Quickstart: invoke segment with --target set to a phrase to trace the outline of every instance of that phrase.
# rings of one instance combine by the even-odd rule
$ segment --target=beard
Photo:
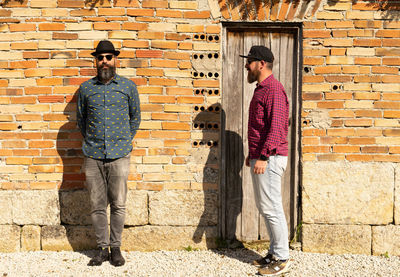
[[[258,78],[260,74],[260,72],[255,70],[251,71],[252,70],[248,70],[247,80],[250,84],[258,80]]]
[[[115,67],[110,65],[109,67],[105,68],[104,65],[102,67],[98,67],[97,70],[98,79],[102,82],[104,81],[108,81],[112,79],[115,75]]]

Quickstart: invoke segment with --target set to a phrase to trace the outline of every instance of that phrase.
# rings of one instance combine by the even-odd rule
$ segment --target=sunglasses
[[[99,55],[96,57],[98,61],[103,61],[104,57],[108,60],[106,61],[111,61],[113,59],[113,55],[111,54],[107,54],[109,55]]]
[[[246,62],[247,65],[249,65],[253,62],[257,61],[261,61],[257,59],[247,59]]]

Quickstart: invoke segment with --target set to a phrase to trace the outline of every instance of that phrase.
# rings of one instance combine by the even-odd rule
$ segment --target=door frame
[[[294,82],[292,95],[297,97],[295,100],[293,96],[292,106],[296,102],[296,107],[292,111],[292,120],[291,124],[295,124],[293,130],[296,135],[292,140],[292,144],[296,147],[292,161],[291,168],[293,169],[291,173],[291,184],[294,188],[293,195],[290,196],[291,200],[290,209],[292,221],[288,230],[290,239],[296,236],[297,226],[301,220],[301,189],[302,183],[301,172],[301,116],[302,100],[301,96],[302,88],[303,48],[302,46],[303,36],[303,26],[301,22],[290,23],[258,22],[222,22],[222,69],[225,61],[227,46],[227,33],[237,31],[241,32],[250,31],[259,31],[260,29],[282,31],[288,31],[295,34],[297,43],[296,47],[295,58],[296,66],[293,71],[293,78]],[[220,197],[219,226],[219,233],[222,239],[226,239],[227,230],[226,229],[226,222],[227,218],[226,213],[226,154],[224,149],[226,144],[225,127],[226,118],[222,115],[221,122],[221,134],[220,187],[219,193]],[[229,101],[225,95],[226,82],[227,78],[222,70],[221,75],[222,84],[221,85],[221,99],[222,107],[227,106]]]

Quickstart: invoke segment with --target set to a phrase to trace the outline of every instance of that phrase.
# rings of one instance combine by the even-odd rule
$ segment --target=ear
[[[266,62],[264,60],[260,60],[262,61],[259,61],[260,66],[263,68],[267,67],[266,66]]]

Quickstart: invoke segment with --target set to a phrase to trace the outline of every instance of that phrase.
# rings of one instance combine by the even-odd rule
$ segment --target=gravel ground
[[[260,253],[247,249],[238,249],[234,250],[196,251],[167,251],[145,252],[123,252],[127,262],[124,266],[117,268],[112,266],[107,262],[98,267],[88,267],[87,264],[94,251],[74,252],[42,252],[0,253],[0,276],[113,276],[225,276],[257,276],[257,269],[249,264],[252,260],[260,257]],[[388,257],[357,255],[337,255],[304,253],[300,251],[291,250],[292,265],[291,270],[286,276],[369,276],[400,276],[400,257]]]

